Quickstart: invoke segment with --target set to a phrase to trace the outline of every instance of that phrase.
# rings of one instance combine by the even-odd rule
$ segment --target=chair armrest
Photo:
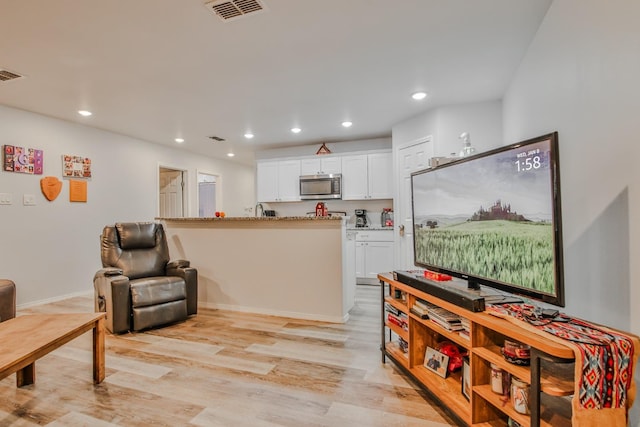
[[[8,320],[15,317],[16,311],[16,290],[15,285],[13,281],[4,279],[0,279],[0,321]]]
[[[123,275],[123,270],[118,268],[112,267],[108,267],[100,270],[96,273],[94,277],[94,282],[97,277],[109,277]]]
[[[170,261],[167,265],[167,271],[168,269],[179,268],[185,268],[190,267],[190,261],[181,259],[177,260]]]
[[[190,267],[190,262],[186,260],[176,260],[167,264],[166,272],[167,276],[177,276],[181,277],[185,280],[186,288],[187,310],[188,315],[196,314],[197,310],[198,284],[197,269]]]
[[[105,326],[111,333],[118,333],[129,332],[131,325],[130,319],[131,311],[131,304],[130,285],[129,278],[121,274],[122,270],[115,268],[106,268],[99,270],[94,277],[95,312],[106,312]]]

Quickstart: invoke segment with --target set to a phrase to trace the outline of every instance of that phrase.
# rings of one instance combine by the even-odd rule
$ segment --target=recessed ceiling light
[[[249,132],[247,133],[245,133],[244,136],[246,139],[252,139],[254,136],[255,135]]]
[[[296,133],[296,134],[301,132],[301,128],[295,127],[293,128],[291,128],[291,132]]]
[[[90,116],[93,114],[89,111],[85,110],[79,110],[78,113],[83,116],[86,117]]]
[[[182,138],[175,138],[175,142],[178,143],[183,143],[185,140]]]
[[[226,156],[230,157],[234,157],[235,155],[234,153],[230,152],[226,154],[228,155]]]
[[[421,100],[425,98],[426,98],[427,94],[424,92],[417,92],[412,94],[412,98],[415,100]]]
[[[343,127],[347,128],[351,127],[353,123],[350,121],[343,121],[342,124]]]

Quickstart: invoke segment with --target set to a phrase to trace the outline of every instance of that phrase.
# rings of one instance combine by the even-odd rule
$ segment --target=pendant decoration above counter
[[[325,143],[324,142],[318,150],[317,149],[316,155],[318,155],[331,154],[331,150],[327,147]]]

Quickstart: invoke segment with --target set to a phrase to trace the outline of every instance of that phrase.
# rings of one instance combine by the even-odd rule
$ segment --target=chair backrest
[[[147,222],[143,223],[117,223],[113,226],[105,226],[101,238],[101,258],[103,267],[115,267],[123,270],[123,274],[131,279],[146,277],[166,275],[166,266],[169,260],[169,253],[163,226],[157,223]]]

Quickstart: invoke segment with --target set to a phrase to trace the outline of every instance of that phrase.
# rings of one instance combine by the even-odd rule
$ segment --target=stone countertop
[[[202,218],[196,217],[188,217],[170,218],[156,217],[155,219],[159,221],[197,222],[213,222],[218,221],[225,222],[240,221],[244,222],[263,221],[339,221],[343,219],[343,217],[336,216],[318,217],[297,216],[269,217],[261,216],[263,217],[223,217],[225,218],[213,217]]]
[[[394,227],[373,226],[361,227],[356,227],[352,225],[348,225],[347,228],[348,231],[393,231]]]

